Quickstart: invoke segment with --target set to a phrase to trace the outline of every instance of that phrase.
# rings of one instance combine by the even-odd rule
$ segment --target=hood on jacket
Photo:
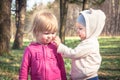
[[[106,17],[103,11],[101,10],[97,10],[92,9],[88,10],[85,10],[80,13],[84,16],[86,23],[86,38],[88,39],[89,38],[98,37],[101,33],[105,24],[105,21]]]

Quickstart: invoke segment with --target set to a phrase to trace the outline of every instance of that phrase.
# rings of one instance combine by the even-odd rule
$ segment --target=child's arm
[[[30,57],[29,59],[30,55],[29,54],[30,52],[27,47],[24,52],[24,55],[23,56],[21,65],[19,75],[19,80],[28,80],[28,75],[29,69],[30,63],[29,65],[30,61]]]
[[[86,44],[88,43],[83,44],[85,43],[78,44],[78,46],[73,49],[66,46],[67,45],[62,44],[59,37],[56,37],[55,42],[56,43],[58,48],[57,47],[57,52],[62,54],[64,57],[71,58],[77,58],[87,56],[91,50],[92,46],[90,45],[88,44],[90,43]]]

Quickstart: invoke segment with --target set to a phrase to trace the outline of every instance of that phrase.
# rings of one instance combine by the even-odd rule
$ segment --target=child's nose
[[[51,38],[52,36],[52,34],[50,34],[49,33],[48,38]]]

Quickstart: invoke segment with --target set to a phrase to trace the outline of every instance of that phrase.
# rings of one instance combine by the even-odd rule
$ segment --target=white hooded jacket
[[[97,76],[98,69],[100,68],[101,60],[101,56],[99,50],[99,44],[98,39],[97,39],[100,34],[102,31],[105,24],[105,21],[106,17],[103,11],[99,10],[95,10],[91,9],[92,10],[85,10],[80,13],[84,16],[86,23],[86,39],[81,42],[78,46],[73,49],[68,47],[63,44],[60,44],[58,47],[58,53],[62,53],[64,57],[70,58],[72,61],[71,66],[72,64],[71,69],[71,76],[72,80],[84,80]]]

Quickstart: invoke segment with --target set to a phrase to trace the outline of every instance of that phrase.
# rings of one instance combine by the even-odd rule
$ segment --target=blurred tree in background
[[[32,41],[33,37],[31,37],[31,33],[28,33],[30,29],[30,27],[32,24],[33,16],[37,11],[46,10],[50,11],[53,13],[54,13],[58,20],[59,28],[59,33],[58,33],[63,43],[65,39],[65,36],[77,36],[75,30],[74,30],[76,19],[79,14],[79,12],[85,9],[93,8],[94,9],[100,9],[104,11],[106,15],[106,23],[102,33],[102,35],[107,36],[120,36],[120,22],[119,24],[120,18],[120,0],[56,0],[52,3],[49,2],[47,5],[45,5],[41,3],[39,5],[37,4],[34,5],[32,9],[33,10],[26,11],[26,4],[28,0],[14,0],[17,2],[14,4],[16,9],[11,11],[15,11],[14,14],[11,15],[10,11],[11,5],[11,1],[13,0],[6,1],[8,0],[1,0],[0,3],[0,41],[0,53],[7,52],[5,53],[9,52],[9,48],[10,36],[12,36],[13,43],[12,48],[14,49],[18,49],[22,48],[23,44],[23,38],[29,39],[31,39]],[[10,22],[11,22],[12,25],[10,27]],[[10,15],[11,17],[11,20],[10,19]],[[27,30],[28,32],[26,32]]]
[[[68,6],[68,0],[60,0],[60,24],[59,35],[61,39],[61,40],[64,44],[65,38],[65,29],[67,16]]]
[[[26,14],[25,16],[26,12],[26,0],[16,0],[16,10],[15,11],[16,15],[16,19],[15,17],[16,21],[16,33],[13,45],[13,47],[11,48],[15,49],[19,49],[23,47],[23,37],[24,31],[23,33],[24,29],[25,23],[25,18]]]
[[[11,20],[10,22],[11,10],[11,2],[13,1],[9,0],[0,0],[0,55],[2,55],[4,53],[9,53],[10,45],[9,47],[11,35],[10,34],[10,26]]]

